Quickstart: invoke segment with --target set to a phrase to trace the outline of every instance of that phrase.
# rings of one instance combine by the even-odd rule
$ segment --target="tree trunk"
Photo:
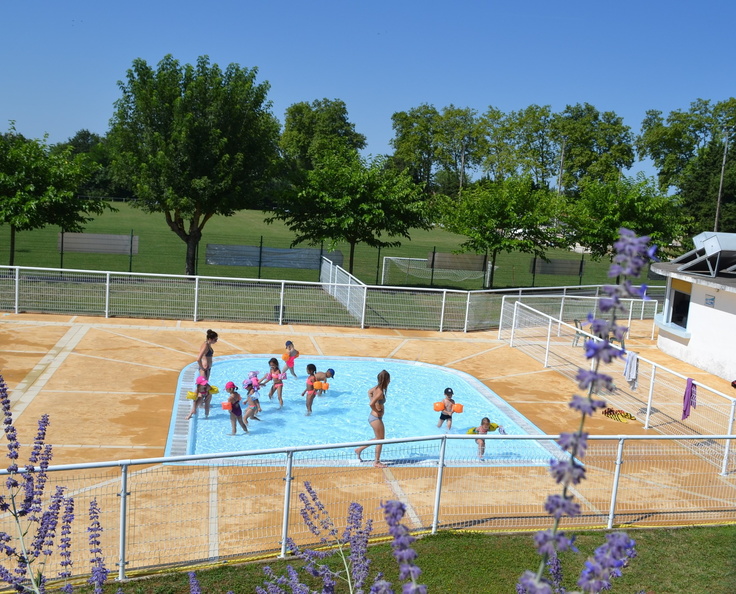
[[[354,256],[355,250],[355,242],[351,242],[350,245],[349,261],[349,265],[348,272],[353,275]]]
[[[491,272],[489,286],[488,288],[491,289],[493,288],[494,279],[495,271],[495,265],[497,253],[497,249],[492,252]]]
[[[9,253],[9,266],[13,266],[14,264],[15,241],[16,229],[14,225],[11,225],[10,230]]]
[[[197,273],[196,267],[197,261],[197,249],[201,238],[201,234],[190,233],[186,242],[186,254],[185,275],[190,276],[195,276]]]

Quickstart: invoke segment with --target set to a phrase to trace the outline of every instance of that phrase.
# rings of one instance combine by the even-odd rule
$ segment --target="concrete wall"
[[[662,351],[708,372],[728,380],[736,380],[736,294],[693,283],[687,325],[688,339],[678,336],[661,327],[659,331],[658,346]]]

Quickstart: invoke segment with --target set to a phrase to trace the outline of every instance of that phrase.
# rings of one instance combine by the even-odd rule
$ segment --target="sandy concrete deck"
[[[292,339],[304,355],[370,356],[422,361],[461,370],[478,378],[545,432],[551,434],[573,429],[580,418],[567,407],[574,383],[498,340],[496,331],[467,333],[300,326],[173,321],[5,313],[0,316],[0,370],[11,394],[12,408],[22,444],[32,440],[38,417],[47,412],[52,418],[47,440],[55,446],[54,464],[60,464],[163,456],[178,378],[182,368],[194,361],[207,329],[212,326],[220,335],[214,356],[248,353],[280,353],[285,340]],[[650,359],[726,393],[732,391],[728,382],[660,353],[653,341],[629,339],[627,346]],[[598,414],[585,425],[592,434],[645,433],[639,421],[624,425]]]

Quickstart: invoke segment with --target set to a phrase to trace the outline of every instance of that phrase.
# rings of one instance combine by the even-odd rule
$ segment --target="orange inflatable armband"
[[[321,390],[323,385],[321,381],[314,381],[312,386],[314,390]]]
[[[325,382],[322,382],[322,390],[328,390],[329,388],[329,383]]]
[[[232,405],[229,401],[225,401],[221,403],[222,409],[225,410],[231,411],[232,409]]]
[[[434,407],[434,411],[442,411],[446,408],[445,407],[443,402],[435,402],[433,406]]]
[[[464,409],[463,405],[458,403],[457,403],[453,405],[453,411],[456,413],[462,413]]]
[[[283,361],[288,361],[290,357],[288,353],[284,353],[281,358],[282,358]]]

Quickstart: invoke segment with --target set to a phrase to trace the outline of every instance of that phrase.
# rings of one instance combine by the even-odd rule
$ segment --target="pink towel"
[[[690,412],[690,408],[696,408],[697,400],[697,388],[692,378],[688,378],[683,398],[683,405],[682,420],[688,419]]]

